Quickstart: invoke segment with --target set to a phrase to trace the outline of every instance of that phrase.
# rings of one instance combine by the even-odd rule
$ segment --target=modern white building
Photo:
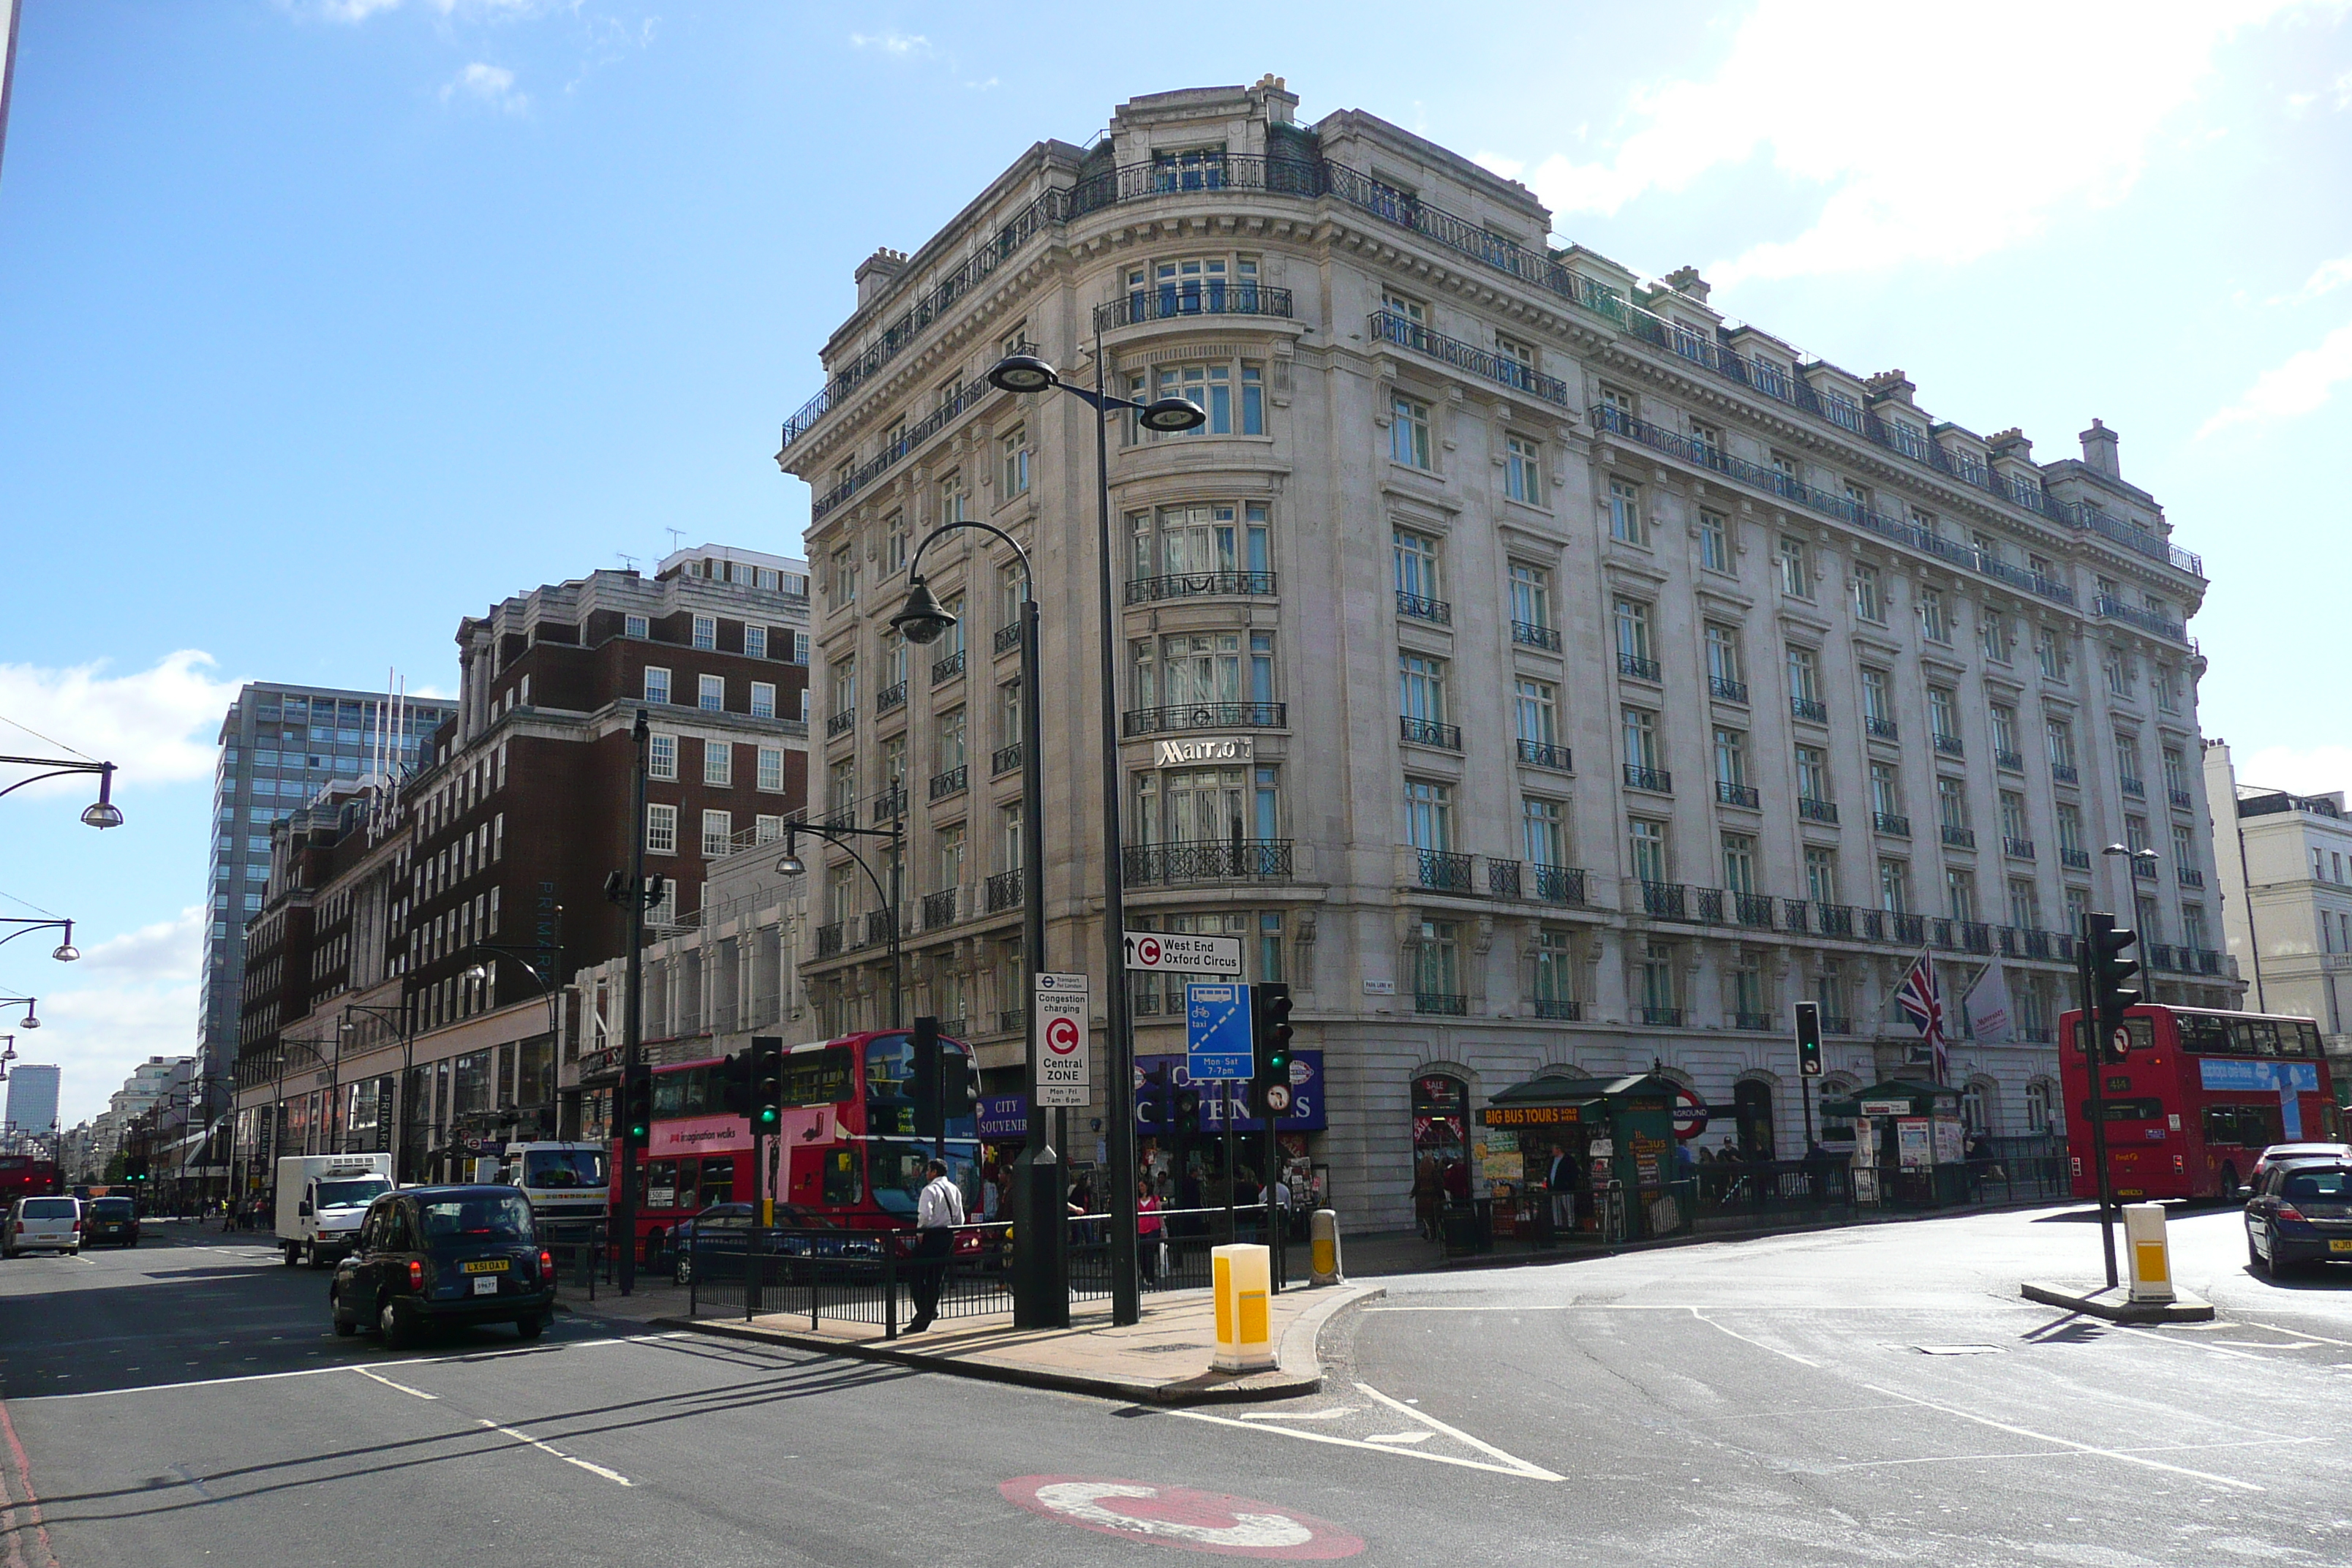
[[[1037,353],[1081,385],[1194,401],[1204,429],[1157,437],[1122,419],[1110,435],[1119,790],[1129,925],[1240,937],[1252,977],[1292,984],[1315,1088],[1293,1150],[1328,1168],[1337,1205],[1357,1223],[1402,1221],[1418,1152],[1461,1158],[1479,1105],[1542,1068],[1667,1072],[1696,1089],[1753,1151],[1802,1149],[1790,1003],[1818,999],[1832,1031],[1823,1093],[1920,1069],[1888,994],[1920,952],[1932,952],[1948,1012],[1990,963],[2003,967],[2017,1024],[2012,1041],[1959,1040],[1952,1062],[1973,1117],[2000,1133],[2055,1121],[2053,1037],[2078,914],[2114,908],[2144,931],[2159,997],[2230,1005],[2241,990],[2219,948],[2195,706],[2203,662],[2185,630],[2206,584],[2152,497],[2122,477],[2116,434],[2093,420],[2076,456],[2039,463],[2017,429],[1985,437],[1925,409],[1903,372],[1855,374],[1718,311],[1690,268],[1656,281],[1550,234],[1551,216],[1527,188],[1360,110],[1302,125],[1280,79],[1258,83],[1139,97],[1087,146],[1040,141],[913,254],[879,249],[856,269],[856,307],[824,347],[824,389],[785,426],[780,464],[814,488],[807,549],[818,584],[812,808],[870,824],[904,813],[915,1009],[964,1023],[994,1091],[1021,1088],[1019,731],[1013,552],[968,529],[925,553],[925,575],[963,625],[943,643],[912,649],[890,631],[913,547],[943,521],[981,520],[1024,540],[1034,559],[1045,643],[1048,967],[1097,971],[1101,957],[1095,414],[1076,397],[996,392],[984,374],[1007,352]],[[886,999],[877,914],[853,866],[814,863],[804,985],[821,1033],[877,1025]],[[1149,1065],[1183,1050],[1180,983],[1136,981],[1137,1054]]]
[[[7,1090],[5,1120],[6,1132],[12,1138],[48,1138],[58,1119],[60,1070],[56,1065],[11,1063],[7,1076]]]
[[[2352,820],[2347,820],[2344,791],[2305,795],[2238,781],[2227,742],[2213,740],[2203,750],[2207,795],[2219,811],[2234,805],[2234,817],[2221,816],[2217,848],[2228,951],[2249,984],[2246,1005],[2255,1010],[2311,1017],[2318,1023],[2339,1084],[2352,1068]]]

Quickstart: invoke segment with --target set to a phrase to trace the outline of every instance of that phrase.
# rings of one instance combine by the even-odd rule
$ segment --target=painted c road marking
[[[1365,1549],[1365,1541],[1325,1521],[1270,1504],[1224,1495],[1129,1480],[1043,1475],[1012,1479],[999,1486],[1006,1500],[1032,1512],[1104,1533],[1211,1554],[1272,1560],[1326,1561],[1355,1556]]]

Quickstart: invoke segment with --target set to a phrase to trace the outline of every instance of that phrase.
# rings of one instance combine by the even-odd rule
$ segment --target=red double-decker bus
[[[2125,1061],[2085,1060],[2077,1010],[2063,1015],[2060,1037],[2074,1045],[2061,1053],[2074,1196],[2097,1197],[2088,1072],[2097,1070],[2114,1195],[2133,1200],[2176,1198],[2231,1200],[2265,1145],[2335,1137],[2338,1117],[2316,1024],[2305,1018],[2141,1004],[2127,1010]]]
[[[53,1162],[32,1155],[0,1155],[0,1208],[11,1205],[17,1197],[58,1195],[63,1193],[64,1189],[58,1166]]]
[[[905,1031],[878,1031],[793,1047],[785,1054],[785,1108],[779,1133],[768,1141],[762,1170],[753,1170],[753,1141],[748,1119],[723,1110],[715,1058],[656,1068],[650,1147],[637,1155],[635,1235],[640,1257],[651,1264],[677,1224],[713,1204],[775,1199],[780,1225],[792,1222],[787,1213],[851,1228],[895,1229],[910,1226],[936,1141],[915,1135],[910,1034]],[[980,1152],[974,1116],[949,1120],[944,1157],[972,1216],[980,1215]],[[629,1161],[616,1136],[612,1163],[614,1197]],[[942,1037],[942,1054],[968,1063],[968,1046]]]

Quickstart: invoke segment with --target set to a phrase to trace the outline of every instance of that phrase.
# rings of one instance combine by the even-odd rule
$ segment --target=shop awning
[[[1899,1079],[1883,1081],[1853,1091],[1836,1100],[1824,1100],[1820,1106],[1822,1116],[1847,1119],[1861,1116],[1864,1102],[1906,1102],[1905,1115],[1927,1115],[1943,1108],[1957,1111],[1962,1090],[1950,1086]]]
[[[1495,1093],[1478,1115],[1481,1125],[1507,1127],[1564,1124],[1595,1119],[1633,1096],[1668,1097],[1669,1102],[1677,1087],[1672,1080],[1653,1073],[1603,1079],[1552,1073],[1541,1075]]]

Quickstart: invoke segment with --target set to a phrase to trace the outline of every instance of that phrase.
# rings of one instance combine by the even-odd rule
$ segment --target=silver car
[[[0,1257],[14,1258],[28,1249],[50,1249],[77,1256],[81,1239],[80,1204],[69,1195],[18,1198],[5,1219],[0,1219]]]

